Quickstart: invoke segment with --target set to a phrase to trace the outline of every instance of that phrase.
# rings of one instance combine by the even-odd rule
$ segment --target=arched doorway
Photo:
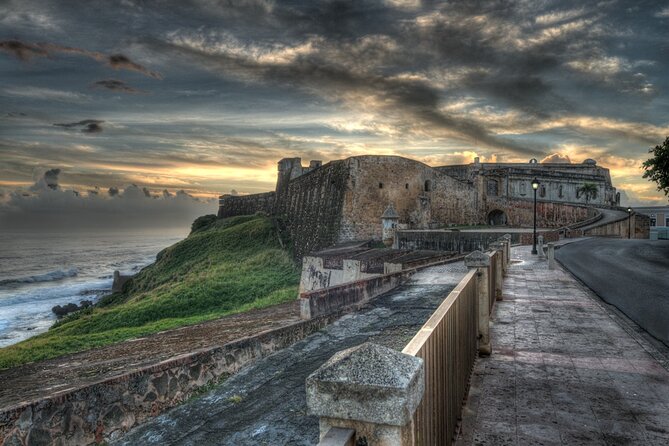
[[[507,218],[506,214],[502,211],[498,209],[489,212],[486,220],[488,225],[495,226],[507,225]]]

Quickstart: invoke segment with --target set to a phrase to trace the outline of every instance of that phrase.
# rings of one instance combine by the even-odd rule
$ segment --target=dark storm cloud
[[[0,49],[13,55],[21,60],[26,61],[34,57],[54,57],[55,53],[73,54],[88,57],[105,64],[116,70],[122,69],[137,72],[156,79],[162,79],[162,75],[143,66],[131,60],[126,56],[122,54],[117,54],[107,55],[100,52],[94,51],[51,43],[29,43],[16,40],[9,40],[7,41],[0,41]]]
[[[77,129],[84,133],[99,133],[103,131],[101,124],[105,122],[101,120],[88,119],[80,121],[71,123],[57,123],[52,125],[56,126],[61,127],[69,129]]]
[[[119,92],[134,94],[137,93],[142,93],[142,91],[138,89],[134,88],[130,86],[126,83],[122,81],[115,79],[105,79],[93,83],[93,86]]]
[[[0,41],[0,50],[4,51],[13,55],[23,61],[29,60],[33,57],[39,56],[40,57],[47,57],[48,55],[47,51],[35,45],[26,43],[16,40],[9,40],[5,41]]]
[[[112,68],[117,69],[124,69],[138,72],[157,79],[162,79],[162,75],[157,72],[149,70],[141,65],[134,62],[129,59],[129,58],[122,54],[115,54],[108,57],[108,63]]]
[[[540,153],[540,148],[532,148],[492,135],[482,126],[471,120],[452,116],[439,110],[440,92],[427,82],[387,77],[372,73],[362,73],[349,70],[345,67],[332,65],[316,56],[312,57],[300,57],[289,63],[264,63],[242,56],[227,54],[211,54],[192,48],[155,42],[154,49],[172,54],[176,53],[195,61],[211,70],[257,82],[291,86],[304,89],[317,94],[324,95],[333,100],[342,100],[345,96],[354,97],[353,102],[362,102],[362,106],[377,107],[399,115],[401,120],[408,121],[419,127],[425,125],[452,132],[451,136],[475,139],[492,147],[507,149],[521,153],[531,154]],[[365,104],[364,100],[377,102],[382,105]]]
[[[9,57],[0,57],[1,97],[8,110],[26,112],[29,117],[0,119],[0,132],[9,143],[0,147],[3,163],[0,173],[21,182],[35,165],[85,165],[84,171],[69,173],[70,184],[95,185],[130,184],[174,191],[189,184],[197,191],[222,192],[234,188],[243,193],[264,191],[272,187],[274,163],[284,155],[328,160],[365,153],[400,154],[432,163],[467,162],[477,155],[486,160],[567,159],[577,162],[590,157],[610,164],[615,182],[641,185],[638,166],[650,147],[669,133],[667,43],[669,15],[663,2],[522,0],[469,1],[327,0],[306,2],[294,0],[195,0],[165,3],[159,8],[145,2],[124,1],[111,8],[101,0],[93,0],[86,9],[73,2],[20,0],[11,3],[12,13],[0,19],[0,26],[7,30],[0,50],[28,63],[18,64]],[[45,123],[63,122],[63,116],[99,116],[114,123],[115,138],[77,138],[88,125],[61,127],[71,132],[44,131]],[[104,67],[140,73],[151,79],[165,77],[160,89],[151,89],[148,79],[129,80],[103,73]],[[87,86],[119,94],[151,90],[151,95],[106,95],[82,90]],[[103,123],[90,123],[97,132]]]

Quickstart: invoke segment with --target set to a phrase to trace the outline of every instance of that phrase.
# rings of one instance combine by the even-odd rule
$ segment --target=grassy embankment
[[[289,253],[281,248],[276,230],[268,218],[260,216],[242,216],[211,222],[193,232],[185,239],[161,252],[156,262],[144,269],[124,287],[124,292],[105,297],[94,307],[72,314],[56,324],[47,332],[0,350],[0,369],[102,346],[168,329],[196,323],[230,314],[282,303],[296,298],[300,273]]]

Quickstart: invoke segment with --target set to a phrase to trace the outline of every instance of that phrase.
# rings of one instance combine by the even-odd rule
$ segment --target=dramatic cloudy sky
[[[82,201],[97,186],[107,200],[109,188],[146,190],[169,204],[163,189],[200,202],[226,192],[252,193],[273,189],[277,160],[288,155],[327,161],[357,154],[396,154],[415,158],[433,165],[470,162],[476,155],[487,161],[514,161],[553,156],[578,162],[591,157],[611,169],[615,184],[635,202],[666,202],[641,175],[640,163],[647,158],[647,150],[669,134],[669,7],[665,1],[466,1],[442,2],[410,0],[302,1],[243,0],[135,1],[0,0],[0,201],[16,207],[33,196],[77,190]],[[58,187],[40,188],[45,170],[58,169]]]

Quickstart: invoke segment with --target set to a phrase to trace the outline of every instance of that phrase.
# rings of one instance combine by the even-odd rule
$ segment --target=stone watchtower
[[[382,237],[383,243],[387,246],[392,246],[399,219],[399,216],[391,203],[385,210],[381,217],[382,227]]]

